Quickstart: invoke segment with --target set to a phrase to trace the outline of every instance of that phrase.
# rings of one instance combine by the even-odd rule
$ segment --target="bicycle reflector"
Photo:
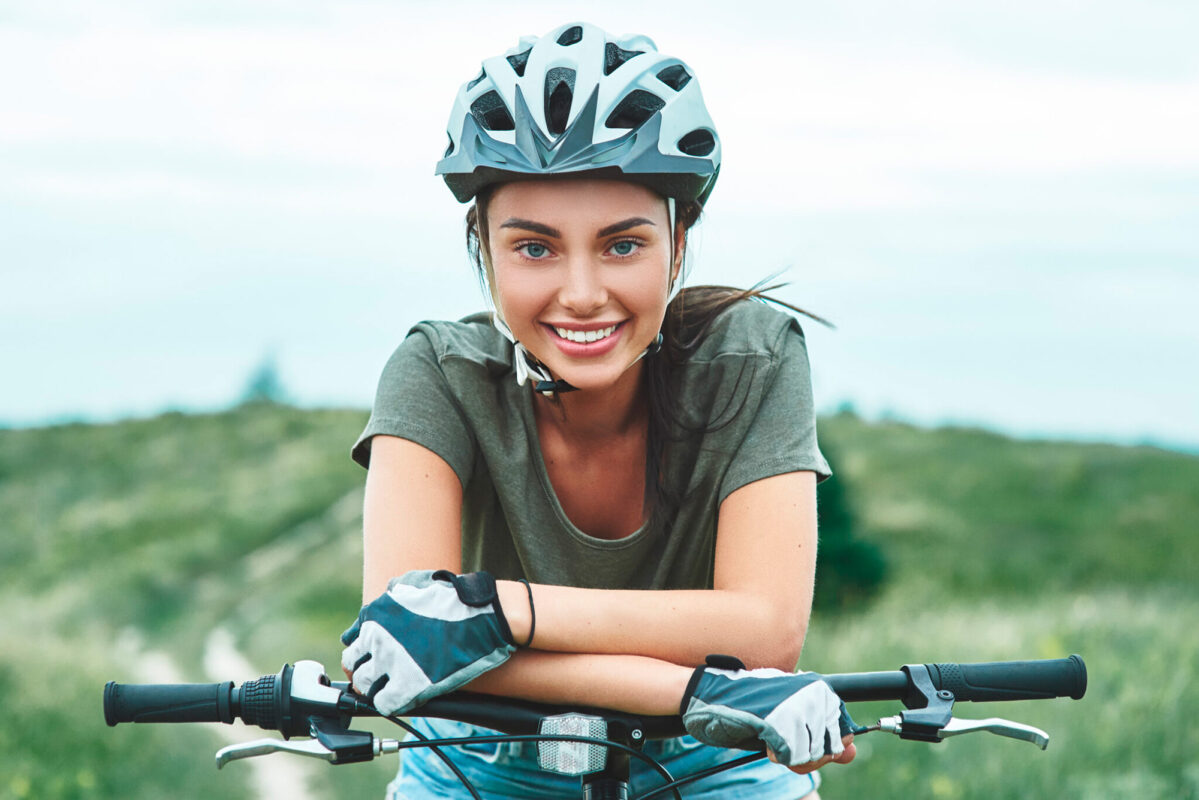
[[[605,766],[607,748],[603,745],[586,741],[546,740],[538,741],[538,760],[540,769],[566,775],[582,775],[599,771]],[[539,734],[545,736],[576,736],[603,739],[607,739],[607,725],[604,719],[597,716],[573,713],[542,718],[539,727]]]

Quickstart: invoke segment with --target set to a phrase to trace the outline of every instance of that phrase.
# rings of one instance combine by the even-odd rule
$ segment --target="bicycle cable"
[[[643,795],[638,796],[635,800],[647,800],[670,790],[675,796],[679,797],[678,787],[682,786],[736,767],[756,761],[766,757],[766,753],[750,753],[744,756],[698,771],[655,788]]]
[[[405,730],[415,734],[418,742],[399,742],[399,750],[420,747],[430,747],[437,751],[437,746],[444,745],[454,746],[475,743],[539,742],[550,741],[580,742],[618,749],[645,762],[667,782],[664,786],[654,790],[655,794],[669,789],[677,800],[683,800],[681,794],[673,787],[688,782],[675,779],[667,769],[651,756],[637,749],[619,742],[591,737],[554,734],[499,734],[480,736],[430,739],[416,732],[412,727],[398,719],[386,717]],[[478,797],[470,783],[456,767],[451,766],[456,775],[472,793],[472,797]],[[447,755],[439,754],[443,761],[450,765]]]
[[[422,734],[409,724],[400,719],[386,717],[420,741],[429,742],[427,746],[454,774],[464,786],[471,796],[472,800],[482,800],[481,796],[470,781],[460,769],[441,749],[435,742]]]

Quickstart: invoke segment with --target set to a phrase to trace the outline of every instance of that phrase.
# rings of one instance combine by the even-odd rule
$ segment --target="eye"
[[[641,246],[640,242],[633,240],[622,240],[613,244],[610,249],[613,254],[620,257],[627,257],[633,255]]]
[[[516,249],[518,253],[523,255],[528,258],[535,260],[540,260],[549,255],[550,251],[545,245],[538,242],[527,242],[518,245]]]

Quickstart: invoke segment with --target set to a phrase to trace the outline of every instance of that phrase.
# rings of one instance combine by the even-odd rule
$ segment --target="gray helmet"
[[[541,37],[522,37],[517,47],[483,62],[480,74],[460,88],[448,124],[450,145],[436,169],[460,202],[469,202],[482,188],[519,177],[584,173],[638,182],[671,199],[707,201],[720,167],[720,142],[691,69],[678,59],[660,54],[648,36],[613,37],[594,25],[570,22]]]

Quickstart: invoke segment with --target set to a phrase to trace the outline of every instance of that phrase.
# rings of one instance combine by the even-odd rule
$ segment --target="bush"
[[[887,563],[883,552],[876,544],[858,537],[858,524],[844,480],[836,475],[819,484],[818,490],[818,512],[819,554],[816,574],[814,608],[822,610],[846,610],[862,607],[877,595],[887,576]]]

